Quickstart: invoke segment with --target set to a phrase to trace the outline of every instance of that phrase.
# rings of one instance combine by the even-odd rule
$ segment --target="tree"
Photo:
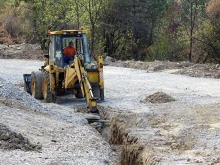
[[[91,41],[90,46],[91,52],[93,55],[94,50],[95,38],[95,34],[97,26],[98,20],[102,11],[104,8],[104,7],[107,3],[107,1],[105,0],[81,0],[77,2],[80,2],[80,6],[83,8],[84,8],[85,11],[88,16],[90,25]]]
[[[205,25],[203,29],[204,29],[206,33],[201,37],[200,36],[200,40],[207,48],[207,55],[205,59],[204,58],[204,62],[209,59],[209,60],[213,59],[219,63],[220,63],[220,18],[219,20],[220,14],[220,1],[216,0],[210,0],[208,4],[206,9],[209,19]]]
[[[189,36],[189,50],[188,59],[191,63],[192,62],[192,58],[193,44],[194,40],[193,42],[194,34],[196,29],[199,25],[199,20],[203,13],[205,13],[205,4],[206,0],[181,0],[180,2],[182,9],[182,26],[183,24],[185,28],[188,36]]]

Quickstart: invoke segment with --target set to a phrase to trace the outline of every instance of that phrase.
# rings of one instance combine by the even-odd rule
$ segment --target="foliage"
[[[162,16],[168,5],[167,0],[150,0],[146,1],[140,0],[130,0],[126,1],[120,0],[114,0],[105,10],[101,19],[102,23],[100,28],[102,29],[102,37],[105,41],[105,52],[110,55],[118,59],[125,59],[129,58],[137,60],[143,60],[146,55],[146,50],[149,46],[153,44],[155,36],[156,36],[157,28],[160,23]]]
[[[220,0],[125,0],[34,0],[0,0],[0,43],[19,43],[23,42],[34,43],[41,43],[43,49],[47,47],[47,30],[76,29],[87,29],[90,43],[91,53],[95,56],[101,54],[123,60],[129,59],[140,60],[187,60],[195,62],[220,62],[220,23],[219,19],[220,11]]]
[[[154,46],[152,46],[151,51],[151,53],[152,57],[150,57],[154,60],[156,59],[160,60],[164,60],[168,59],[172,50],[172,46],[167,36],[162,36],[156,40]]]

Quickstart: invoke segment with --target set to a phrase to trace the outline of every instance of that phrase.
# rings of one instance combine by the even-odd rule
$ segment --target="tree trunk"
[[[77,23],[77,27],[79,30],[80,26],[80,22],[79,9],[79,5],[77,1],[78,0],[75,0],[76,5],[76,9]]]
[[[190,26],[191,24],[190,29],[190,45],[189,58],[189,62],[192,62],[192,53],[193,41],[193,37],[192,39],[193,35],[193,27],[194,29],[193,20],[193,5],[191,2],[190,11]]]
[[[137,41],[137,30],[136,26],[137,26],[136,20],[137,22],[136,13],[137,13],[136,8],[136,0],[131,1],[133,2],[133,13],[132,11],[133,18],[132,23],[133,21],[133,41],[134,43],[132,44],[133,54],[133,59],[138,60],[138,56]]]
[[[91,45],[90,49],[91,51],[91,55],[93,55],[94,51],[94,44],[95,38],[94,40],[95,34],[95,27],[93,23],[91,26]]]

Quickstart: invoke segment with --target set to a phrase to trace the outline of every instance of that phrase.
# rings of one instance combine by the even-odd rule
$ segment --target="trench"
[[[137,137],[140,137],[129,133],[129,129],[133,128],[134,125],[139,122],[140,116],[135,116],[136,114],[131,113],[127,112],[121,113],[117,111],[119,110],[114,110],[110,107],[106,107],[99,105],[98,106],[100,113],[100,118],[92,117],[91,116],[87,118],[87,110],[85,109],[85,105],[79,104],[75,107],[77,107],[77,112],[85,114],[85,117],[88,121],[89,125],[96,129],[100,134],[105,141],[111,146],[112,151],[116,153],[118,158],[117,163],[119,165],[150,165],[156,162],[155,161],[152,156],[151,152],[151,148],[146,148],[146,144],[141,142]],[[101,120],[103,122],[97,122],[97,120]],[[67,106],[73,103],[71,102]]]
[[[106,121],[110,121],[101,125],[101,127],[97,129],[105,141],[109,143],[113,151],[118,155],[119,159],[118,164],[121,165],[149,165],[156,162],[152,158],[152,153],[151,155],[150,148],[146,150],[146,145],[143,143],[134,135],[129,134],[129,127],[133,125],[136,120],[133,120],[134,114],[124,113],[126,114],[118,114],[116,113],[112,115],[111,112],[106,112],[106,110],[103,106],[100,111],[101,115],[101,120]],[[90,124],[93,124],[90,122],[89,120]]]

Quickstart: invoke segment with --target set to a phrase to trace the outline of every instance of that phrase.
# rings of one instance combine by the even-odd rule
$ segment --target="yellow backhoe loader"
[[[43,99],[47,102],[56,102],[56,97],[59,95],[67,94],[71,93],[75,95],[76,98],[81,98],[85,97],[86,99],[88,111],[92,113],[98,113],[97,105],[97,101],[104,101],[104,90],[103,67],[103,60],[102,56],[98,56],[97,64],[93,64],[90,57],[86,34],[86,30],[63,30],[59,31],[48,32],[50,39],[49,50],[47,55],[44,55],[46,59],[44,65],[37,71],[30,74],[24,74],[24,89],[29,93],[35,98],[40,100]],[[73,59],[70,59],[69,63],[65,63],[64,58],[64,48],[68,46],[69,42],[73,42],[75,48],[77,52]]]

